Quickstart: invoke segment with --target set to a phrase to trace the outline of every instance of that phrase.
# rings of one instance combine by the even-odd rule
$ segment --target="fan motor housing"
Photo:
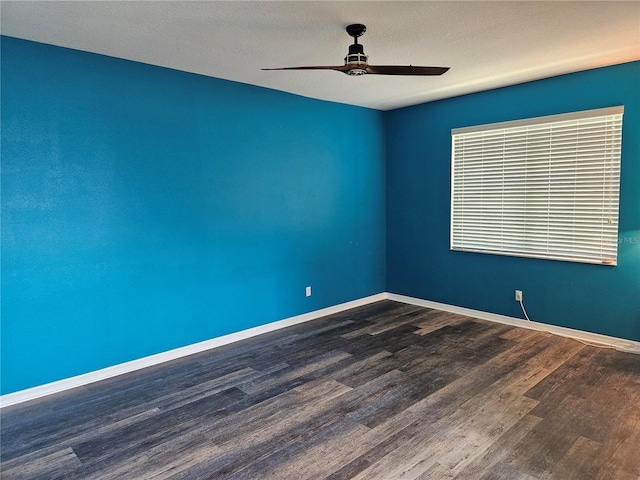
[[[368,57],[364,54],[363,45],[355,43],[349,46],[349,51],[347,55],[344,60],[345,65],[353,65],[355,68],[348,70],[344,73],[351,75],[362,75],[367,72],[362,68],[356,68],[359,66],[366,66],[368,63]]]
[[[368,62],[368,58],[366,55],[358,53],[359,54],[353,54],[349,53],[345,58],[345,65],[356,65],[367,64]]]

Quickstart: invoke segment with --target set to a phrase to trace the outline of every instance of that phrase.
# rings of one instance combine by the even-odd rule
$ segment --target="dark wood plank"
[[[587,346],[569,339],[391,301],[382,301],[30,402],[0,410],[1,479],[264,479],[400,479],[637,480],[640,476],[640,356]]]

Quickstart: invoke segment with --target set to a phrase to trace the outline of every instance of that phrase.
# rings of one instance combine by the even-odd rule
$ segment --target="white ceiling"
[[[591,68],[640,59],[640,1],[225,1],[1,1],[1,33],[5,35],[73,48],[275,89],[315,98],[385,110]],[[364,23],[368,30],[360,40],[371,64],[448,66],[452,69],[441,77],[410,77],[373,75],[353,77],[334,71],[262,71],[261,68],[307,65],[341,65],[351,40],[344,29],[349,23]]]

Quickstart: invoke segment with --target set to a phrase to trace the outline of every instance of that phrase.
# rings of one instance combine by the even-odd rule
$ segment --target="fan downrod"
[[[355,40],[358,37],[362,36],[366,31],[366,26],[362,24],[351,24],[346,27],[346,30],[349,36],[352,36]],[[356,42],[357,44],[357,39]]]

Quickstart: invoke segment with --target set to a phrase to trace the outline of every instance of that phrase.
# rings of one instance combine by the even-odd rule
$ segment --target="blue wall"
[[[11,392],[385,291],[385,125],[383,112],[314,100],[265,89],[2,36],[2,394]],[[304,297],[307,284],[313,287],[313,297]]]
[[[537,321],[634,340],[640,340],[640,61],[611,67],[592,70],[430,103],[389,112],[387,121],[387,291],[484,311],[522,318],[519,305],[514,300],[514,289],[523,290],[524,302],[530,317]],[[618,267],[613,267],[462,252],[449,251],[451,129],[460,127],[589,109],[624,105]]]
[[[7,393],[86,372],[380,292],[387,291],[521,318],[513,291],[521,288],[529,314],[538,321],[640,341],[640,62],[582,72],[388,112],[382,112],[313,100],[265,89],[2,36],[2,244],[1,393]],[[619,266],[611,267],[449,251],[450,128],[624,104]],[[313,286],[313,297],[305,298],[304,287]]]

